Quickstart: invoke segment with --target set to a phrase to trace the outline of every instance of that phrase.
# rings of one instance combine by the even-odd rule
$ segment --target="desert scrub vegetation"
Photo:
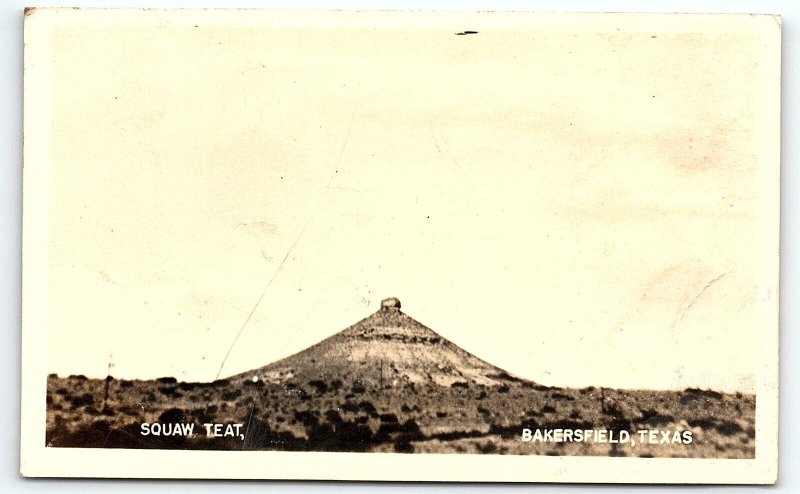
[[[295,376],[282,382],[218,380],[212,383],[184,383],[167,377],[151,381],[112,379],[109,383],[107,400],[104,395],[105,380],[74,376],[49,376],[46,396],[47,418],[46,445],[65,447],[100,447],[357,451],[381,451],[398,453],[467,452],[475,454],[622,455],[641,457],[719,457],[752,458],[755,450],[755,396],[691,388],[681,391],[653,391],[619,390],[592,387],[574,389],[539,386],[504,378],[500,386],[403,384],[388,390],[360,378],[345,381],[327,376]],[[696,440],[690,447],[648,445],[634,450],[582,444],[523,444],[518,438],[523,428],[604,428],[615,431],[647,429],[691,430]],[[199,431],[204,423],[248,423],[245,441],[199,435],[186,438],[142,437],[138,430],[141,423],[158,421],[194,423]]]

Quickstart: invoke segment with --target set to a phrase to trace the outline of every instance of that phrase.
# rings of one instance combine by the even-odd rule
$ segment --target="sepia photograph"
[[[25,12],[22,352],[22,473],[27,476],[684,483],[774,483],[777,473],[781,18],[771,15],[139,9],[29,8]]]

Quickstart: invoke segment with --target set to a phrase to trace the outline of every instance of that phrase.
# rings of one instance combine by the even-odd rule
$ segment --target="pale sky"
[[[200,381],[213,380],[235,336],[270,280],[275,277],[224,365],[222,377],[261,366],[314,344],[377,310],[381,298],[399,296],[405,312],[478,357],[518,375],[548,385],[753,390],[761,304],[768,289],[758,278],[766,260],[758,224],[775,213],[759,176],[774,164],[761,159],[759,127],[765,113],[759,37],[723,30],[702,36],[690,29],[625,21],[592,34],[583,27],[536,30],[537,24],[505,28],[488,14],[448,23],[445,17],[419,26],[408,19],[335,28],[328,19],[306,29],[276,22],[245,26],[206,25],[190,20],[151,26],[63,27],[53,37],[53,128],[50,201],[48,363],[51,372],[103,377],[112,352],[115,376],[133,378],[168,376]],[[467,28],[479,34],[455,36]]]

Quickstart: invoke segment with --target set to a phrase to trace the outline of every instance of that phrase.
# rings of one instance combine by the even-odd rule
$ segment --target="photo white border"
[[[22,298],[22,416],[21,471],[28,476],[75,477],[217,478],[438,481],[653,483],[773,483],[777,475],[778,392],[778,292],[765,293],[761,319],[765,323],[758,341],[756,459],[750,460],[462,455],[410,455],[363,453],[250,452],[60,449],[44,447],[46,375],[46,343],[47,313],[38,309],[46,304],[47,282],[47,221],[49,180],[50,100],[40,95],[50,94],[49,66],[41,61],[49,60],[48,44],[40,42],[54,23],[87,22],[88,11],[38,9],[29,14],[29,26],[35,26],[37,43],[26,43],[26,80],[35,81],[24,88],[25,122],[23,206],[24,227],[22,243],[24,252]],[[278,22],[281,26],[325,24],[332,19],[331,12],[252,11],[248,12],[213,10],[184,11],[178,16],[163,11],[159,17],[138,9],[124,12],[124,23],[172,25],[208,24],[265,26]],[[495,22],[547,30],[563,29],[565,21],[573,30],[583,22],[593,30],[604,27],[612,30],[622,17],[597,18],[589,14],[538,14],[532,19],[523,13],[482,15],[466,12],[448,13],[448,23],[455,18],[469,19],[479,29]],[[767,259],[760,287],[774,287],[777,281],[778,221],[777,216],[779,173],[776,165],[761,177],[761,186],[777,192],[763,210],[775,212],[762,220],[762,259]],[[773,109],[761,126],[765,160],[777,164],[780,154],[780,99],[774,89],[774,79],[768,76],[763,81],[766,107]],[[719,16],[691,16],[691,26],[670,16],[654,15],[636,19],[642,31],[696,29],[708,32],[721,28]],[[405,15],[414,15],[417,26],[439,23],[443,17],[418,13],[387,17],[375,12],[337,12],[334,16],[340,25],[368,25],[372,27],[389,27]],[[780,43],[780,29],[775,29],[777,39],[765,39],[765,60],[775,61],[766,71],[780,78],[780,60],[774,56],[775,42]],[[723,16],[729,22],[749,26],[780,22],[775,17],[763,16],[752,22],[748,16]]]

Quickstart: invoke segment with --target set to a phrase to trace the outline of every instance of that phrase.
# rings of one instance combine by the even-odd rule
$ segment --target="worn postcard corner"
[[[780,17],[768,15],[585,14],[30,8],[25,9],[22,392],[21,474],[28,476],[79,477],[750,484],[777,481]]]

